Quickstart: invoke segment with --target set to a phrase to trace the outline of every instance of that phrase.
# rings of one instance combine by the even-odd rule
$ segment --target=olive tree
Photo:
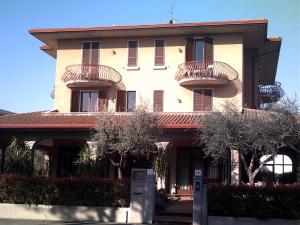
[[[96,124],[95,131],[92,138],[96,148],[97,157],[101,159],[108,158],[113,165],[118,168],[118,177],[122,178],[121,168],[125,166],[126,160],[129,156],[138,157],[144,156],[148,157],[152,154],[156,154],[158,150],[155,144],[160,131],[158,116],[156,113],[151,113],[146,105],[139,105],[133,112],[117,115],[111,112],[104,112],[99,115]]]
[[[5,158],[4,169],[5,173],[9,173],[23,175],[32,175],[33,171],[33,169],[32,152],[20,138],[13,136],[15,137],[12,137],[11,141],[5,152]]]
[[[227,103],[221,112],[213,112],[204,116],[201,120],[196,122],[202,124],[196,131],[196,141],[204,145],[204,152],[216,161],[223,160],[230,156],[230,150],[237,150],[249,180],[249,184],[253,186],[255,177],[263,168],[266,163],[274,158],[282,148],[287,146],[297,151],[293,144],[293,140],[299,138],[299,127],[297,127],[297,108],[294,102],[287,100],[273,106],[267,110],[249,110],[245,109],[244,112],[240,112],[233,104]],[[262,161],[258,160],[264,155],[269,155]]]

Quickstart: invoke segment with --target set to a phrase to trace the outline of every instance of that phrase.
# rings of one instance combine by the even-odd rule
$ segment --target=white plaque
[[[147,169],[147,175],[154,175],[154,173],[153,169]]]
[[[195,169],[195,176],[202,176],[202,171],[199,169]]]

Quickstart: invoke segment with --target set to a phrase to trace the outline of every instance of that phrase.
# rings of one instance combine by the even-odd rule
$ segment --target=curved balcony
[[[176,79],[181,86],[198,85],[226,85],[229,81],[234,80],[238,78],[238,74],[236,70],[227,64],[223,62],[213,61],[208,62],[206,61],[191,61],[178,65],[179,70],[177,73]]]
[[[111,86],[115,84],[120,82],[122,78],[119,72],[112,68],[108,66],[100,65],[89,65],[78,64],[74,65],[71,65],[66,67],[66,71],[61,79],[66,83],[67,87],[92,87],[107,86]]]
[[[274,84],[260,85],[258,86],[259,90],[260,100],[261,98],[261,103],[269,103],[278,101],[283,95],[283,91],[281,87],[281,83],[276,81]]]

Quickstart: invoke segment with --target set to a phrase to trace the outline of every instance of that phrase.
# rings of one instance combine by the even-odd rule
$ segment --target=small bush
[[[259,187],[242,185],[238,186],[228,185],[210,185],[208,189],[208,204],[209,214],[212,216],[221,216],[244,217],[269,218],[279,218],[300,219],[300,185],[282,185],[274,187]]]
[[[93,177],[63,178],[28,177],[22,176],[2,175],[0,178],[0,202],[3,203],[28,204],[62,205],[77,206],[90,206],[113,207],[125,207],[129,206],[130,186],[129,180],[117,180],[98,178]]]

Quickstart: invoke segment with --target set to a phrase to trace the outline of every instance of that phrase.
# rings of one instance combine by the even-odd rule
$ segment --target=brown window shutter
[[[204,105],[203,111],[211,111],[212,109],[212,89],[203,89],[203,107]]]
[[[213,101],[212,94],[212,89],[197,89],[195,90],[194,91],[194,111],[211,111],[212,109],[212,99]]]
[[[164,91],[162,90],[155,90],[153,96],[153,111],[156,112],[163,112],[163,101]]]
[[[128,41],[128,66],[137,66],[137,41]]]
[[[202,111],[203,107],[203,89],[198,89],[194,90],[194,111]]]
[[[99,92],[98,105],[98,112],[105,111],[106,111],[107,101],[106,92],[102,91]]]
[[[124,112],[126,107],[126,91],[120,90],[118,91],[117,92],[117,96],[116,111],[119,112]]]
[[[92,42],[92,46],[91,63],[93,65],[98,65],[99,63],[99,42]]]
[[[156,40],[155,43],[155,66],[163,66],[165,63],[165,40]]]
[[[213,39],[211,38],[205,38],[204,56],[205,63],[206,62],[212,62],[213,60]]]
[[[185,52],[186,62],[193,61],[194,61],[194,39],[192,38],[186,38],[186,50]]]
[[[82,64],[86,65],[90,64],[90,43],[88,42],[84,42],[83,45],[82,61]]]
[[[79,98],[80,92],[77,90],[72,90],[71,95],[71,112],[79,112]]]

